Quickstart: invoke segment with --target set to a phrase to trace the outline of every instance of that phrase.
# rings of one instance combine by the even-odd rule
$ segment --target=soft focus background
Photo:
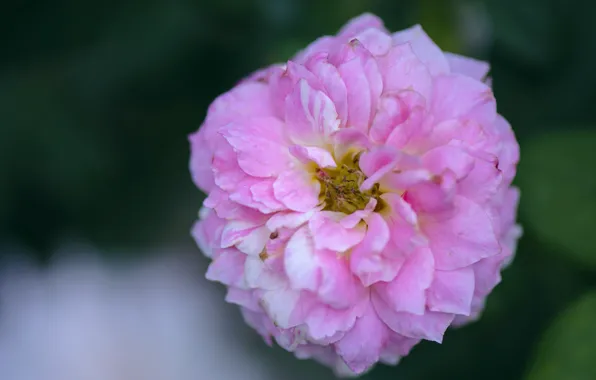
[[[270,349],[243,324],[236,308],[224,303],[224,289],[202,279],[207,264],[188,235],[203,196],[193,187],[187,170],[188,148],[186,136],[200,125],[210,101],[255,69],[285,59],[320,35],[335,33],[346,20],[365,11],[375,12],[395,31],[419,22],[443,49],[489,60],[500,112],[511,122],[521,144],[522,158],[516,183],[523,189],[519,216],[525,230],[516,259],[487,303],[488,307],[480,322],[447,333],[443,346],[426,342],[417,347],[397,368],[378,366],[365,379],[465,379],[596,380],[596,107],[596,2],[577,0],[160,0],[131,1],[81,0],[23,1],[4,2],[0,12],[0,310],[0,378],[4,380],[57,379],[79,380],[302,379],[332,379],[331,372],[313,363],[299,361],[277,348]],[[85,365],[110,367],[90,378],[77,373]],[[55,369],[32,375],[43,364]]]

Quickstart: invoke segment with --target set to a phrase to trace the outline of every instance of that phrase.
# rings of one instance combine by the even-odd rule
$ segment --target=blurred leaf
[[[562,29],[556,27],[560,15],[557,11],[555,1],[547,0],[487,0],[491,12],[494,28],[494,34],[496,42],[517,60],[531,66],[542,65],[546,62],[553,59],[559,44],[555,34]]]
[[[440,48],[445,51],[449,51],[457,53],[461,53],[462,49],[456,26],[456,5],[454,0],[418,0],[418,14],[417,21]]]
[[[596,160],[596,133],[587,131],[575,131],[549,135],[529,142],[522,150],[523,155],[520,166],[519,180],[523,196],[521,210],[531,227],[547,242],[563,249],[575,259],[582,263],[596,267],[596,235],[593,230],[596,225],[596,179],[594,167]]]
[[[529,380],[591,380],[596,379],[596,363],[595,359],[596,347],[596,291],[593,291],[568,308],[553,324],[548,330],[538,348],[536,359],[527,378]]]

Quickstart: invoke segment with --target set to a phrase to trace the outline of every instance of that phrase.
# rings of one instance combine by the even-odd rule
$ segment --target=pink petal
[[[377,315],[371,303],[370,302],[363,316],[358,318],[353,328],[348,332],[335,345],[337,352],[347,364],[350,369],[356,373],[362,373],[374,365],[379,359],[382,350],[388,337],[388,332],[387,328]]]
[[[326,94],[332,101],[336,110],[342,127],[348,119],[348,111],[347,88],[338,70],[334,65],[330,64],[327,60],[328,52],[322,52],[313,56],[304,64],[319,80]]]
[[[249,255],[256,256],[260,254],[269,238],[270,232],[265,226],[254,226],[253,222],[239,221],[230,221],[225,226],[222,232],[222,236],[221,247],[224,248],[235,246],[241,251]]]
[[[213,171],[211,167],[212,155],[201,129],[199,131],[189,136],[191,155],[189,163],[189,167],[193,181],[203,192],[208,193],[213,189],[215,185],[213,175]]]
[[[491,292],[496,285],[500,283],[501,279],[501,275],[500,273],[503,262],[503,257],[498,256],[494,256],[479,261],[472,266],[474,276],[475,294],[485,296]]]
[[[432,172],[437,175],[442,175],[445,171],[449,170],[455,174],[456,179],[461,179],[467,176],[473,169],[475,161],[473,157],[459,147],[446,145],[432,149],[423,155],[422,160],[423,165]]]
[[[211,127],[206,138],[207,143],[211,143],[212,135],[217,132],[218,128],[235,121],[250,118],[257,118],[274,116],[275,111],[272,105],[268,86],[262,83],[256,82],[245,82],[232,89],[232,90],[218,97],[209,107],[204,125]]]
[[[475,286],[474,281],[474,272],[471,267],[467,267],[451,271],[436,271],[433,282],[427,293],[429,310],[433,311],[470,316],[471,306]]]
[[[392,34],[394,44],[409,44],[416,55],[426,66],[433,76],[449,73],[450,69],[449,64],[444,54],[441,50],[424,31],[420,25],[416,25],[408,29]]]
[[[218,253],[209,266],[206,274],[206,278],[211,281],[217,281],[227,285],[237,286],[242,286],[244,280],[243,278],[244,266],[246,255],[236,249],[224,249]]]
[[[365,289],[357,280],[351,272],[349,266],[348,258],[339,256],[335,251],[324,250],[317,252],[321,267],[321,283],[317,293],[320,300],[334,309],[344,309],[353,307],[365,294]]]
[[[472,58],[462,56],[457,54],[449,53],[444,53],[447,59],[452,73],[462,74],[470,77],[479,81],[485,79],[490,69],[490,65],[486,62],[477,60]]]
[[[363,210],[358,210],[353,212],[353,213],[342,218],[339,222],[341,226],[347,229],[351,229],[357,226],[362,220],[366,220],[373,212],[377,204],[377,200],[375,198],[371,198]]]
[[[297,145],[293,145],[290,149],[291,154],[302,162],[306,164],[312,162],[316,163],[318,167],[323,168],[329,167],[334,168],[336,167],[336,163],[333,157],[328,150],[322,148],[314,147],[305,147]]]
[[[367,133],[369,124],[372,120],[383,88],[383,81],[378,67],[376,61],[368,51],[356,40],[355,40],[342,47],[334,56],[330,57],[330,61],[337,66],[348,91],[348,117],[347,126],[352,127]]]
[[[360,33],[370,28],[384,30],[384,25],[382,20],[376,16],[372,14],[368,13],[363,14],[354,18],[344,25],[338,33],[338,37],[347,39],[351,38]]]
[[[302,292],[287,287],[286,288],[264,291],[261,297],[261,304],[264,310],[276,325],[285,329],[291,328],[303,323],[306,316],[312,308],[312,304],[308,305],[301,300]]]
[[[353,228],[346,228],[342,226],[332,212],[318,212],[309,222],[309,227],[314,240],[316,249],[328,249],[339,252],[344,252],[351,248],[363,240],[365,233],[364,227],[360,226]]]
[[[409,256],[395,279],[386,284],[380,284],[376,285],[377,292],[395,312],[405,312],[418,315],[424,315],[426,304],[426,290],[430,287],[433,280],[434,268],[434,262],[432,254],[428,248],[420,248]]]
[[[292,58],[292,61],[300,64],[304,64],[314,55],[321,53],[326,53],[335,47],[338,43],[338,38],[329,36],[324,36],[317,39],[306,47],[306,48],[298,52],[295,57]]]
[[[393,279],[400,267],[383,256],[382,253],[389,241],[390,236],[389,227],[383,218],[377,213],[373,213],[367,220],[368,229],[365,237],[360,244],[353,248],[350,255],[350,266],[353,273],[358,276],[363,285],[367,287],[379,281],[389,281]]]
[[[389,334],[389,339],[387,341],[380,359],[383,363],[391,365],[397,365],[401,358],[402,357],[408,355],[412,348],[420,342],[420,339],[416,339],[405,337],[392,331]]]
[[[416,339],[424,339],[441,343],[445,332],[454,319],[454,315],[445,313],[433,312],[428,311],[423,315],[416,315],[404,312],[396,312],[391,309],[380,296],[373,292],[371,298],[376,311],[381,320],[393,331],[406,337]]]
[[[272,231],[276,231],[281,228],[295,229],[299,227],[306,222],[311,219],[314,214],[315,210],[312,209],[307,212],[303,213],[299,212],[279,212],[272,216],[267,222],[267,227]]]
[[[195,223],[192,229],[192,235],[203,254],[208,257],[212,257],[221,244],[221,236],[225,221],[218,217],[218,216],[212,209],[206,208],[202,208],[200,214],[200,220]]]
[[[414,91],[405,91],[399,94],[399,98],[405,105],[409,112],[405,121],[393,128],[386,140],[386,144],[397,149],[403,149],[408,148],[414,142],[426,139],[428,132],[428,126],[424,123],[428,123],[426,100],[418,93]]]
[[[432,85],[432,78],[429,69],[415,53],[411,44],[402,44],[393,47],[386,56],[382,57],[379,63],[383,77],[385,93],[396,93],[406,90],[415,91],[425,98],[429,98],[431,93]]]
[[[272,266],[270,261],[278,259],[277,257],[268,259],[264,262],[260,257],[250,256],[245,256],[245,262],[243,267],[245,283],[244,286],[252,289],[273,290],[282,289],[287,285],[287,281],[283,273]]]
[[[284,257],[284,267],[292,288],[316,291],[320,284],[322,275],[320,262],[315,251],[313,239],[307,226],[304,226],[294,233],[287,244]]]
[[[407,118],[409,114],[409,110],[399,97],[394,95],[385,95],[381,97],[377,111],[370,128],[370,138],[375,142],[380,143],[384,143],[394,128],[404,122]]]
[[[399,153],[395,149],[388,147],[380,147],[368,152],[363,153],[360,159],[359,165],[363,172],[368,178],[361,184],[361,190],[370,190],[374,184],[380,181],[383,176],[393,170],[398,162],[399,158]]]
[[[274,194],[276,199],[282,203],[288,208],[293,211],[306,212],[314,208],[319,203],[320,183],[306,172],[298,169],[299,170],[288,170],[281,173],[273,185]]]
[[[286,98],[285,107],[285,116],[286,124],[285,129],[289,137],[295,144],[315,146],[321,145],[335,131],[339,129],[339,123],[338,116],[333,103],[329,97],[321,91],[314,89],[303,79],[298,82],[291,94]]]
[[[225,298],[226,302],[238,305],[251,311],[256,312],[262,311],[257,301],[253,295],[252,292],[234,287],[229,287]]]
[[[475,203],[465,198],[458,196],[454,199],[455,207],[453,215],[447,220],[440,219],[426,223],[423,228],[429,238],[435,259],[436,268],[440,270],[452,270],[468,266],[482,259],[499,254],[500,250],[500,245],[493,231],[491,220],[485,211]]]
[[[412,207],[417,213],[436,214],[448,212],[452,209],[453,199],[456,193],[456,184],[455,175],[450,171],[446,171],[441,176],[433,177],[430,180],[414,184],[408,188],[407,192],[403,197]]]
[[[358,317],[363,315],[369,301],[368,297],[364,297],[350,308],[344,309],[336,309],[316,301],[314,302],[314,306],[310,306],[306,300],[304,310],[308,310],[308,315],[306,319],[306,323],[308,327],[309,335],[315,340],[322,340],[334,336],[339,332],[343,332],[347,331],[353,327]]]
[[[334,150],[336,157],[340,158],[347,154],[351,149],[362,150],[370,148],[370,143],[368,137],[362,132],[358,130],[351,128],[342,129],[334,133],[332,137],[333,141]]]
[[[390,35],[384,30],[380,30],[375,28],[369,28],[364,30],[353,36],[356,39],[361,42],[364,47],[374,56],[382,56],[388,53],[392,45],[392,39]]]
[[[236,151],[238,156],[238,164],[247,174],[258,177],[268,177],[277,175],[287,168],[289,164],[289,156],[288,149],[284,142],[282,135],[283,124],[277,118],[263,118],[259,119],[253,119],[242,124],[236,123],[228,124],[219,131]]]
[[[262,180],[255,184],[250,187],[250,191],[251,195],[255,202],[258,202],[264,206],[261,210],[261,212],[267,212],[264,209],[270,212],[282,210],[283,206],[275,197],[273,189],[274,179],[265,179],[267,180]]]
[[[503,179],[502,173],[496,166],[495,161],[488,161],[480,159],[475,159],[473,168],[467,176],[459,183],[458,188],[460,194],[469,199],[480,204],[486,204],[490,199],[494,198],[498,190],[501,186]]]
[[[483,83],[466,76],[455,74],[441,76],[435,79],[431,104],[432,104],[432,113],[436,118],[436,122],[451,119],[455,119],[468,117],[473,119],[482,124],[489,125],[493,124],[497,116],[496,111],[496,103],[491,89]]]

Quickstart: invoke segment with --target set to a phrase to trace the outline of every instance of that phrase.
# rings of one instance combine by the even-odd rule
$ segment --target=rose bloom
[[[497,113],[495,98],[486,78],[489,64],[441,51],[418,25],[391,35],[376,16],[365,14],[349,22],[335,37],[321,37],[287,62],[256,72],[214,101],[200,130],[190,136],[191,150],[190,170],[197,186],[208,194],[192,233],[201,249],[212,260],[206,278],[227,285],[227,301],[239,305],[244,319],[270,343],[274,341],[300,358],[313,358],[334,368],[338,374],[361,374],[379,361],[394,364],[422,339],[440,342],[447,327],[475,319],[481,311],[486,297],[500,280],[500,270],[510,262],[521,229],[514,224],[519,192],[511,186],[519,156],[518,145],[508,122]]]

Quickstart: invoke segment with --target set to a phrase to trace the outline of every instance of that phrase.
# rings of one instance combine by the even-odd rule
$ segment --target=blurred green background
[[[163,0],[128,1],[72,0],[35,1],[23,0],[3,3],[0,24],[0,243],[26,245],[33,259],[43,265],[62,241],[76,239],[87,240],[107,252],[138,251],[162,244],[193,245],[188,233],[203,196],[193,187],[186,167],[189,154],[186,136],[200,125],[210,101],[255,69],[285,59],[320,35],[334,33],[350,18],[368,10],[381,16],[390,30],[398,30],[419,22],[442,48],[490,61],[499,110],[511,123],[521,144],[522,159],[516,181],[523,191],[519,217],[525,231],[514,264],[504,272],[504,281],[489,298],[487,310],[479,322],[447,333],[443,346],[423,342],[396,368],[378,366],[365,379],[542,379],[596,380],[596,108],[596,1],[568,0],[219,0],[215,1]],[[276,353],[278,366],[292,363],[293,371],[304,371],[304,378],[331,378],[330,373],[312,364],[296,363],[287,355]]]

